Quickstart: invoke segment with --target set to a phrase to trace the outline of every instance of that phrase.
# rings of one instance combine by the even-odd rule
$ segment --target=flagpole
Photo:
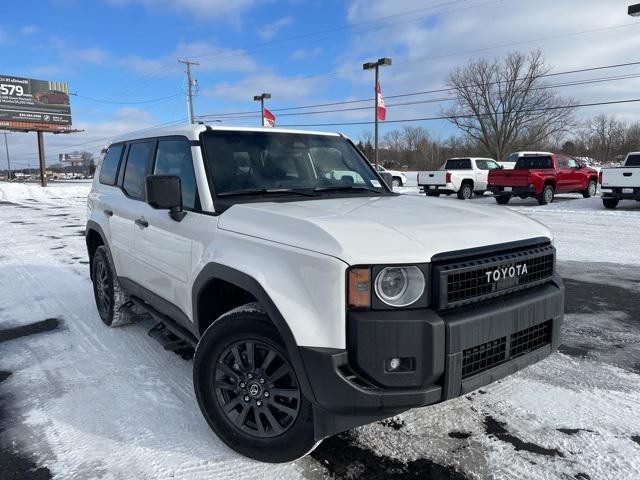
[[[379,122],[378,118],[379,98],[378,90],[379,86],[379,65],[380,64],[376,63],[375,70],[375,82],[374,86],[375,106],[374,112],[375,122],[374,144],[375,152],[375,168],[378,172],[378,161],[379,139]]]
[[[375,121],[374,144],[374,151],[375,167],[377,172],[378,166],[379,134],[379,121],[378,117],[379,99],[378,89],[379,83],[379,66],[391,65],[392,61],[391,58],[379,58],[376,62],[368,62],[363,65],[363,69],[366,70],[375,69],[375,75],[374,92],[375,100],[374,117]]]
[[[253,97],[254,101],[260,101],[261,109],[261,119],[260,117],[261,126],[264,127],[264,100],[266,99],[270,99],[272,94],[268,93],[263,93],[259,95],[256,95]]]

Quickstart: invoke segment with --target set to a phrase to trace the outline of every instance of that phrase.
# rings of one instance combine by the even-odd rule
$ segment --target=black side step
[[[155,320],[159,323],[163,324],[166,329],[167,329],[176,336],[194,347],[198,344],[198,341],[194,335],[185,328],[178,324],[171,318],[161,313],[150,305],[139,298],[134,296],[130,296],[130,300],[134,302],[139,307],[147,312]]]
[[[174,352],[176,353],[185,359],[189,359],[193,358],[194,350],[194,346],[188,342],[174,334],[173,332],[162,323],[159,323],[148,332],[149,336],[160,342],[165,350]]]

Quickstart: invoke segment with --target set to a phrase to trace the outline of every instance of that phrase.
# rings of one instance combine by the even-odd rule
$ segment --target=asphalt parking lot
[[[496,207],[491,197],[472,200],[492,208],[511,208],[548,225],[554,232],[560,271],[565,280],[567,296],[563,343],[559,352],[532,367],[464,397],[443,404],[422,408],[324,440],[311,455],[291,464],[264,467],[231,451],[209,430],[198,409],[192,391],[191,362],[163,350],[147,333],[152,324],[136,324],[120,329],[105,329],[95,311],[84,244],[84,206],[88,185],[54,185],[44,193],[37,188],[0,185],[0,228],[3,248],[0,252],[0,421],[0,475],[1,479],[94,478],[306,478],[383,479],[416,478],[451,479],[517,478],[634,479],[640,470],[640,349],[640,203],[627,202],[615,211],[604,211],[598,198],[559,197],[553,205],[539,208],[534,201],[515,201],[507,207]],[[459,201],[449,197],[438,201]]]

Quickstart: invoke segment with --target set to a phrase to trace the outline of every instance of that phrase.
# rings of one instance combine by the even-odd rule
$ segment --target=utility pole
[[[379,58],[376,62],[368,62],[363,64],[363,69],[368,70],[375,69],[375,82],[374,87],[375,105],[374,114],[375,122],[374,145],[375,169],[378,170],[379,131],[378,109],[379,105],[378,84],[379,86],[379,67],[391,65],[392,61],[391,58]]]
[[[265,127],[264,122],[264,100],[266,99],[270,99],[272,94],[268,93],[263,93],[259,95],[256,95],[253,97],[254,101],[260,101],[261,108],[261,112],[260,125]]]
[[[8,170],[7,180],[9,181],[12,179],[12,175],[10,162],[10,158],[8,146],[7,135],[9,135],[5,132],[4,131],[5,147]]]
[[[201,65],[196,61],[191,61],[187,59],[183,60],[177,59],[178,63],[186,64],[186,68],[185,72],[187,77],[188,85],[188,111],[190,123],[193,124],[195,123],[195,118],[193,104],[193,87],[195,83],[192,78],[191,71],[191,65]]]

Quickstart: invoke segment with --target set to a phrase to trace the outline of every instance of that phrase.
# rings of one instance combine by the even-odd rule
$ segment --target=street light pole
[[[185,72],[187,77],[188,85],[188,106],[189,120],[191,124],[195,124],[195,119],[193,103],[193,90],[194,82],[192,78],[191,69],[191,65],[199,65],[199,62],[195,61],[191,61],[187,59],[183,60],[177,59],[178,63],[186,64],[186,68]]]
[[[259,95],[256,95],[253,97],[254,101],[260,101],[261,108],[260,113],[261,111],[260,124],[262,126],[264,126],[264,100],[266,99],[270,99],[272,94],[268,93],[263,93]]]
[[[9,181],[11,180],[12,176],[10,161],[10,157],[9,153],[7,137],[8,133],[4,132],[5,146],[8,170],[7,179]]]
[[[363,64],[363,70],[369,70],[373,69],[375,73],[374,93],[375,99],[374,106],[375,104],[374,113],[375,126],[374,133],[374,151],[375,167],[377,172],[379,161],[378,155],[379,147],[379,122],[378,118],[379,98],[378,92],[379,78],[379,67],[391,65],[392,61],[391,58],[379,58],[376,62],[368,62]]]

